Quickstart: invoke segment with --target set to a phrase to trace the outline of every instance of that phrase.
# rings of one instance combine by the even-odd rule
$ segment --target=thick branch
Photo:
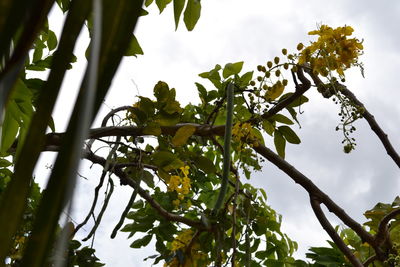
[[[363,264],[360,262],[346,245],[329,222],[321,208],[319,200],[314,197],[310,194],[310,202],[313,210],[317,218],[324,229],[327,232],[334,242],[342,252],[353,265],[354,266],[358,266],[363,267]]]
[[[375,237],[375,238],[377,245],[382,245],[386,240],[389,236],[388,230],[389,226],[388,227],[389,222],[397,216],[400,215],[400,209],[397,209],[392,211],[383,218],[380,222],[378,227],[378,231]]]
[[[339,206],[322,191],[308,178],[300,172],[293,166],[266,147],[260,144],[259,146],[252,147],[255,151],[264,157],[279,168],[290,177],[297,183],[303,187],[307,192],[321,203],[322,203],[333,213],[339,218],[348,226],[352,229],[361,237],[363,241],[367,242],[375,248],[375,244],[373,236],[363,229],[361,225],[353,219]]]

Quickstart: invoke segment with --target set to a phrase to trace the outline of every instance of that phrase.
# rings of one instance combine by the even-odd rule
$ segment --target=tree
[[[324,24],[310,34],[319,37],[308,46],[299,43],[295,54],[282,49],[283,60],[279,57],[257,67],[257,75],[252,71],[242,73],[243,62],[230,63],[199,74],[213,84],[211,91],[196,83],[201,101],[199,105],[189,104],[183,107],[175,98],[175,90],[160,80],[154,87],[154,99],[141,96],[135,105],[115,109],[108,114],[99,128],[89,129],[89,125],[105,95],[122,55],[141,54],[140,47],[132,34],[138,16],[145,13],[138,2],[120,1],[121,8],[110,1],[87,3],[56,1],[64,11],[69,10],[60,43],[43,21],[53,2],[24,6],[25,10],[16,8],[18,3],[8,3],[3,28],[5,44],[1,56],[5,59],[0,78],[3,93],[8,99],[2,127],[1,152],[1,218],[10,217],[0,223],[5,234],[1,238],[0,255],[15,264],[22,258],[22,266],[43,266],[46,262],[64,258],[63,244],[72,238],[93,213],[99,191],[109,173],[107,200],[111,195],[115,179],[133,189],[131,198],[112,236],[121,228],[132,236],[139,232],[144,234],[132,242],[133,249],[146,246],[152,239],[156,240],[157,255],[151,256],[156,262],[163,261],[169,266],[203,266],[213,264],[218,266],[229,263],[247,266],[308,266],[306,262],[293,259],[292,254],[298,245],[280,231],[281,217],[266,202],[266,192],[242,181],[241,176],[250,178],[252,171],[261,170],[260,160],[269,160],[309,193],[311,205],[319,221],[332,239],[331,248],[312,248],[307,255],[315,266],[338,266],[397,265],[399,199],[390,204],[380,204],[366,213],[368,222],[363,226],[353,219],[309,179],[284,159],[286,143],[299,144],[300,140],[291,126],[299,122],[297,108],[309,101],[303,94],[314,85],[323,97],[333,99],[341,108],[341,122],[336,129],[343,132],[344,152],[350,153],[355,147],[353,121],[365,118],[396,164],[400,167],[400,158],[372,115],[345,85],[345,71],[351,67],[363,68],[358,59],[363,49],[362,42],[352,36],[353,28],[346,26],[334,29]],[[86,18],[91,34],[89,64],[67,133],[45,133],[47,125],[52,127],[51,113],[63,75],[73,59],[72,48]],[[74,186],[76,170],[80,156],[104,168],[95,191],[95,197],[87,218],[82,224],[65,223],[61,232],[58,224],[61,211],[66,207]],[[58,157],[46,190],[42,194],[32,179],[33,167],[41,151],[57,151]],[[69,266],[100,266],[92,248],[84,247],[76,240],[71,240],[67,260]],[[200,15],[200,1],[173,1],[176,27],[183,11],[186,28],[191,31]],[[330,224],[321,208],[321,203],[345,223],[349,228],[340,230]],[[39,70],[50,68],[48,81],[26,78],[26,70]],[[108,143],[110,149],[106,158],[93,151],[98,142]],[[276,153],[264,145],[264,132],[273,138]],[[91,239],[108,204],[106,200],[94,227],[87,239]],[[15,14],[22,17],[26,11],[28,23],[15,24]],[[155,1],[161,12],[172,1]],[[293,87],[281,74],[286,71],[292,76]],[[33,44],[33,60],[24,60]],[[43,49],[55,52],[42,60]],[[149,136],[157,140],[156,144],[149,142]],[[40,20],[34,7],[41,11]],[[12,57],[7,58],[11,47]]]

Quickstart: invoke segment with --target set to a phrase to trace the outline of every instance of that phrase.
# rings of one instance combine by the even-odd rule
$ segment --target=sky
[[[182,22],[175,32],[172,7],[168,7],[160,16],[155,6],[149,9],[150,14],[140,19],[135,33],[144,51],[144,56],[124,58],[94,126],[99,126],[101,119],[111,108],[133,104],[139,95],[152,96],[153,86],[161,79],[177,90],[177,98],[182,104],[199,102],[194,82],[201,82],[211,91],[212,85],[197,75],[202,72],[210,70],[217,64],[224,65],[230,62],[245,61],[243,71],[255,70],[257,65],[264,64],[279,54],[283,47],[293,52],[299,42],[308,43],[311,37],[306,34],[322,23],[334,27],[350,25],[355,29],[354,36],[363,40],[365,54],[360,58],[365,67],[365,79],[357,69],[346,74],[346,85],[375,117],[396,148],[400,147],[398,128],[400,124],[400,106],[397,101],[400,96],[397,79],[400,68],[400,54],[398,48],[400,37],[397,28],[400,23],[400,2],[393,0],[374,1],[370,0],[305,1],[285,0],[277,1],[255,0],[220,0],[216,1],[202,1],[202,15],[193,32],[187,32]],[[386,153],[383,147],[366,122],[361,120],[355,123],[357,130],[354,135],[357,141],[357,149],[348,155],[343,153],[341,144],[342,136],[335,128],[340,119],[338,107],[311,89],[305,94],[311,101],[302,106],[303,113],[300,117],[301,128],[295,129],[302,141],[301,145],[288,145],[286,149],[286,160],[308,177],[348,213],[361,223],[365,221],[363,213],[379,202],[390,203],[399,194],[400,177],[398,168]],[[302,258],[309,247],[325,245],[328,238],[311,210],[307,193],[272,164],[265,163],[261,172],[254,173],[249,182],[266,190],[268,197],[268,204],[283,216],[282,229],[292,239],[299,243],[299,249],[295,256]],[[118,185],[95,239],[96,255],[108,266],[150,266],[152,262],[141,262],[144,257],[154,254],[152,247],[141,249],[128,248],[132,241],[123,233],[119,233],[114,241],[109,236],[131,194],[131,189]],[[62,92],[53,115],[58,132],[65,130],[69,112],[75,100],[77,89],[86,63],[84,54],[88,41],[87,32],[83,32],[75,50],[78,60],[64,81]],[[80,179],[71,219],[80,222],[88,210],[101,169],[84,162],[79,173],[88,179]],[[52,159],[52,155],[43,155],[37,167],[37,176],[43,178],[48,174]],[[50,27],[60,32],[63,17],[59,10],[53,9],[50,19]],[[333,225],[343,225],[335,216],[328,216]],[[91,229],[89,224],[77,237],[83,237]],[[271,141],[266,142],[272,147]]]

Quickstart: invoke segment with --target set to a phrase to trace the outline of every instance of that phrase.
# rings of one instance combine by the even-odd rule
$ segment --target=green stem
[[[232,127],[233,114],[234,86],[232,83],[229,83],[227,87],[227,109],[226,107],[227,115],[225,128],[224,143],[224,150],[223,173],[220,192],[219,193],[217,201],[214,207],[213,213],[216,214],[221,207],[225,196],[227,191],[227,187],[229,178],[230,168],[230,149],[231,145]]]

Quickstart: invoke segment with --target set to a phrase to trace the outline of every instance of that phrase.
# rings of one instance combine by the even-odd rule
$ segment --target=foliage
[[[254,71],[242,71],[243,61],[219,65],[198,75],[208,81],[208,86],[196,82],[200,103],[183,106],[176,98],[176,90],[161,80],[153,87],[154,98],[138,96],[138,101],[131,106],[114,109],[105,117],[101,128],[89,130],[90,125],[106,93],[122,57],[140,55],[143,51],[133,33],[138,17],[148,14],[145,9],[154,2],[161,14],[172,2],[176,30],[182,16],[187,30],[193,30],[201,14],[201,3],[197,0],[145,0],[143,9],[140,2],[120,1],[118,5],[109,0],[88,2],[57,0],[57,4],[67,15],[64,29],[59,40],[47,25],[46,17],[54,1],[43,2],[39,7],[39,19],[35,18],[35,9],[28,5],[14,15],[20,16],[26,11],[28,17],[15,25],[11,22],[18,3],[5,3],[6,19],[0,22],[0,34],[8,43],[0,45],[0,86],[7,102],[1,127],[0,160],[0,215],[11,219],[0,222],[5,234],[0,237],[0,261],[23,266],[51,266],[59,260],[65,260],[68,266],[103,266],[92,247],[83,245],[72,237],[88,220],[76,226],[70,222],[60,225],[60,214],[69,205],[80,157],[104,166],[88,217],[94,216],[95,224],[90,234],[83,241],[90,239],[96,231],[113,190],[115,179],[133,188],[133,193],[112,235],[120,229],[134,239],[130,246],[136,249],[146,246],[154,239],[157,254],[147,257],[157,263],[163,261],[165,266],[222,266],[230,263],[234,266],[328,266],[399,265],[399,197],[391,205],[380,203],[365,214],[368,221],[362,226],[356,222],[304,175],[284,160],[286,145],[302,143],[295,131],[296,124],[300,126],[299,108],[310,100],[303,94],[313,86],[325,97],[340,105],[341,121],[336,129],[343,132],[344,151],[348,153],[355,148],[355,139],[349,136],[355,129],[353,122],[364,117],[380,138],[386,148],[392,145],[367,110],[345,86],[345,71],[351,67],[363,68],[359,58],[363,51],[362,41],[352,37],[353,29],[349,26],[334,28],[323,25],[308,34],[319,36],[307,46],[299,44],[295,53],[289,53],[284,47],[281,58],[277,56]],[[254,188],[249,182],[254,171],[260,171],[264,159],[272,162],[309,193],[312,207],[317,217],[332,239],[328,247],[311,248],[307,256],[312,263],[293,258],[298,245],[281,231],[282,217],[267,204],[267,193],[261,188]],[[78,35],[84,24],[88,26],[91,42],[87,50],[88,65],[66,133],[55,133],[51,113],[65,73],[77,59],[72,52]],[[32,175],[39,154],[45,150],[60,151],[45,191],[41,192]],[[349,227],[341,229],[332,227],[320,207],[322,203]],[[93,212],[107,174],[109,174],[104,204],[97,216]],[[110,144],[107,159],[93,152],[98,141]],[[47,81],[27,77],[28,72],[50,70]],[[276,153],[266,147],[264,138],[270,138]],[[121,121],[111,120],[118,112],[126,112]],[[387,149],[397,165],[400,161],[394,151]],[[59,244],[66,244],[65,249],[60,251]],[[45,134],[48,126],[53,132]],[[289,83],[290,74],[294,83]],[[0,113],[4,105],[1,101]]]

